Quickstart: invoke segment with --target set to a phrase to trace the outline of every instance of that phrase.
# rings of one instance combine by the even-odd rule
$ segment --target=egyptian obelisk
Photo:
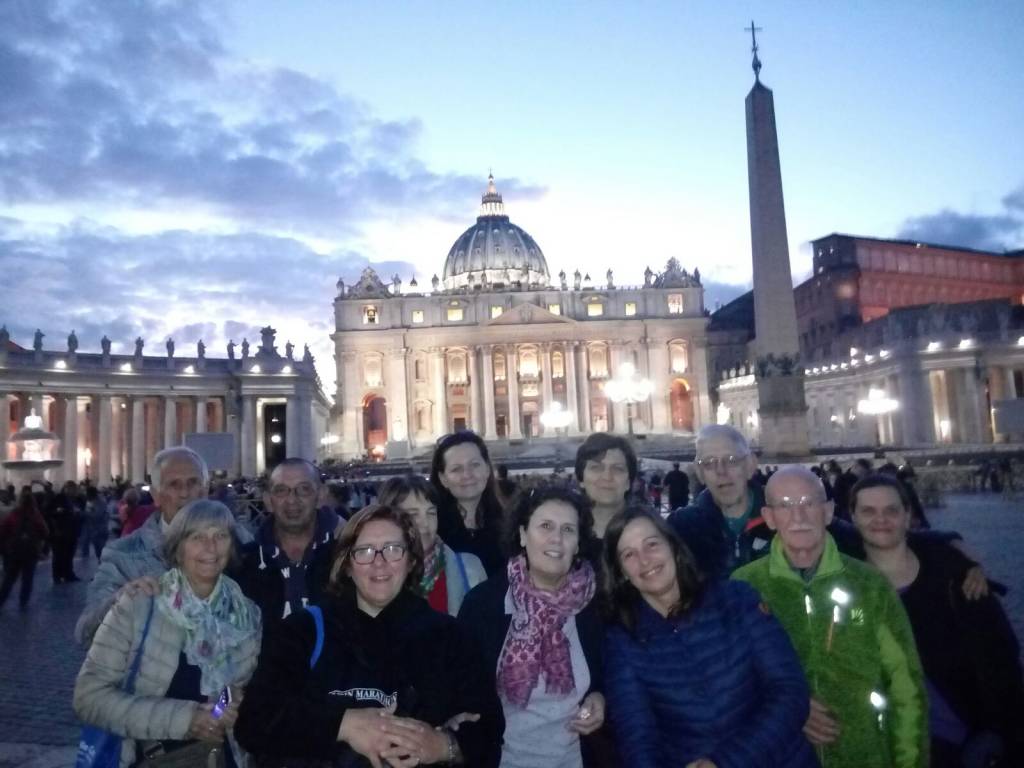
[[[746,98],[746,117],[755,327],[755,337],[752,342],[759,401],[758,417],[762,454],[765,459],[783,460],[807,457],[809,453],[803,374],[799,359],[799,346],[773,97],[772,92],[759,79],[761,63],[757,56],[756,29],[752,21],[751,28],[755,83]]]

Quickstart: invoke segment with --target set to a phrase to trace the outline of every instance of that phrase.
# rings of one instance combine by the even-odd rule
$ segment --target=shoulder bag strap
[[[324,628],[322,611],[317,605],[307,605],[306,609],[313,617],[316,629],[316,640],[315,645],[310,657],[309,664],[310,670],[314,667],[321,655],[324,641]]]
[[[454,552],[456,561],[465,587],[465,593],[469,592],[471,587],[461,553],[457,552]]]
[[[151,597],[144,627],[138,650],[130,668],[128,675],[125,681],[124,690],[130,694],[134,693],[135,682],[140,666],[145,644],[149,631],[154,611],[155,602],[155,598]]]

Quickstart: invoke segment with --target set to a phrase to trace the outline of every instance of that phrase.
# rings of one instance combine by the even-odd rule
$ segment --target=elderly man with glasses
[[[811,687],[811,711],[803,733],[816,748],[821,764],[830,768],[923,768],[928,765],[928,709],[922,671],[910,623],[897,595],[884,576],[870,566],[841,554],[827,529],[833,515],[833,503],[827,500],[822,484],[814,474],[801,466],[787,466],[776,472],[767,484],[762,514],[766,524],[777,533],[770,547],[770,555],[737,570],[733,577],[752,584],[789,634]]]
[[[693,553],[699,568],[710,581],[725,579],[737,568],[768,553],[772,533],[760,515],[764,500],[762,487],[751,480],[757,468],[757,460],[742,434],[730,426],[715,424],[701,428],[696,441],[695,473],[705,489],[695,497],[692,504],[671,513],[669,522]]]
[[[319,470],[305,459],[287,458],[273,469],[263,496],[264,504],[269,513],[257,532],[253,542],[243,548],[240,566],[232,575],[240,585],[244,593],[260,607],[263,616],[265,636],[273,632],[283,618],[302,609],[309,603],[317,603],[328,580],[334,539],[344,524],[344,520],[328,507],[317,508],[322,485]]]

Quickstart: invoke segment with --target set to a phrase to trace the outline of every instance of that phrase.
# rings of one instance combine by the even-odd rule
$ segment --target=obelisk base
[[[782,374],[776,373],[765,376],[758,376],[757,381],[759,406],[758,411],[762,463],[785,463],[811,460],[807,422],[807,407],[804,394],[803,378],[798,374]]]

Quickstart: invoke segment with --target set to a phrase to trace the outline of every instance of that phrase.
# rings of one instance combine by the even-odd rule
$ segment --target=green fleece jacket
[[[815,575],[808,583],[788,564],[778,535],[772,541],[770,555],[736,570],[732,577],[752,583],[787,631],[801,660],[813,696],[830,708],[838,719],[842,733],[835,743],[817,749],[823,768],[925,768],[928,764],[928,708],[922,670],[909,621],[898,597],[886,579],[870,566],[840,554],[831,536],[827,538],[825,550]]]

